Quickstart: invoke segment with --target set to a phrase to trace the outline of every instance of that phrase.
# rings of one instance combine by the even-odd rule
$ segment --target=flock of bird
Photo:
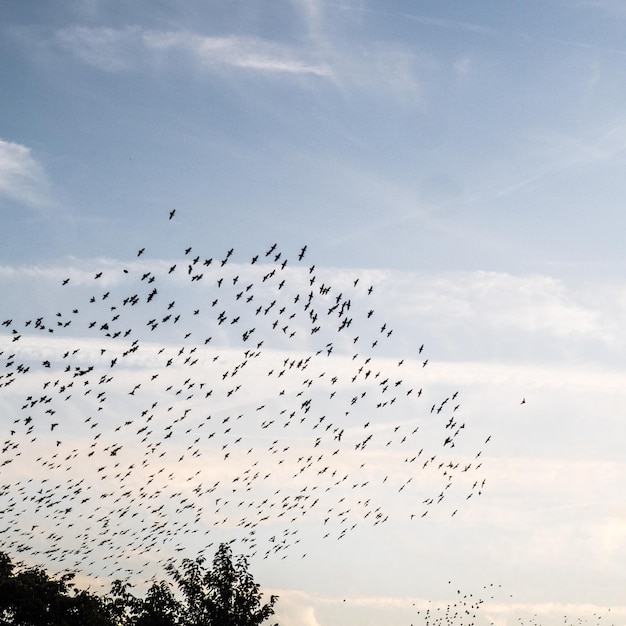
[[[136,580],[175,556],[196,556],[228,536],[250,556],[305,556],[306,533],[338,541],[362,525],[380,526],[392,519],[416,522],[437,512],[453,517],[465,503],[485,489],[481,455],[489,436],[468,442],[457,390],[436,400],[423,382],[430,363],[423,346],[401,339],[374,304],[377,285],[364,282],[364,277],[315,268],[304,245],[290,256],[273,243],[237,262],[233,247],[216,257],[186,245],[171,262],[151,258],[148,247],[138,248],[132,262],[107,265],[87,276],[85,270],[69,272],[58,284],[57,310],[39,311],[22,320],[9,312],[0,325],[0,401],[2,408],[0,439],[0,541],[4,549],[27,561],[93,576]]]
[[[565,614],[557,609],[556,605],[544,604],[538,606],[518,604],[510,593],[504,591],[501,584],[489,583],[481,586],[480,590],[473,592],[451,587],[451,600],[422,601],[419,609],[414,601],[415,618],[410,625],[437,626],[492,626],[515,623],[519,626],[577,626],[609,624],[613,625],[611,610],[587,605],[575,617]],[[512,610],[511,605],[515,606],[517,615],[513,620],[510,616]],[[452,586],[452,580],[447,583]]]

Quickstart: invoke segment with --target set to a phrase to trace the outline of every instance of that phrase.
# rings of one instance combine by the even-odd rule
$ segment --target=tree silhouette
[[[75,589],[72,582],[73,574],[66,574],[58,578],[53,578],[40,568],[27,568],[16,572],[15,566],[8,555],[0,552],[0,626],[115,626],[104,602],[101,598],[88,592]]]
[[[273,595],[266,604],[262,604],[262,596],[259,585],[255,582],[248,568],[248,562],[244,556],[240,556],[233,563],[232,550],[228,544],[221,544],[214,557],[212,569],[204,569],[204,559],[200,557],[194,560],[184,559],[181,572],[171,565],[166,568],[182,592],[184,603],[182,623],[186,626],[258,626],[274,614],[274,605],[278,597]]]
[[[173,579],[179,592],[178,598],[170,581],[154,582],[142,599],[132,594],[128,582],[115,581],[109,594],[102,597],[75,588],[72,582],[74,574],[66,574],[54,579],[40,568],[23,568],[18,571],[8,555],[0,552],[0,626],[259,626],[275,613],[273,608],[278,596],[273,596],[263,605],[260,587],[249,572],[247,559],[241,555],[234,561],[229,544],[221,544],[216,552],[211,569],[204,568],[204,558],[184,559],[180,570],[170,563],[165,569]]]
[[[135,618],[133,622],[133,626],[177,626],[183,622],[181,618],[181,604],[174,596],[169,585],[165,580],[152,585],[148,591],[146,597],[140,604]]]

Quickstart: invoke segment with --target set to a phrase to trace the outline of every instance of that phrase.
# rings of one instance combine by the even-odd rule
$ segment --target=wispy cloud
[[[74,26],[56,31],[55,40],[60,47],[69,51],[84,63],[94,66],[102,70],[114,72],[134,69],[139,60],[141,37],[141,29],[132,26],[123,30],[103,27],[94,28]]]
[[[232,35],[219,37],[202,35],[186,31],[163,31],[147,30],[137,26],[120,29],[101,27],[93,28],[74,26],[55,32],[56,43],[73,54],[83,62],[106,71],[124,71],[134,69],[154,55],[178,52],[186,53],[189,59],[206,69],[233,68],[268,73],[327,76],[331,72],[325,65],[317,63],[304,52],[277,42],[254,37],[245,37]]]
[[[47,194],[48,181],[44,169],[33,157],[30,148],[16,143],[0,140],[0,196],[4,196],[21,203],[33,206],[43,206],[48,203]]]
[[[421,94],[419,71],[432,66],[432,62],[424,59],[404,46],[382,42],[373,42],[366,51],[352,47],[351,43],[318,33],[294,45],[259,37],[228,34],[221,36],[210,36],[184,30],[168,31],[151,30],[136,26],[119,28],[72,26],[55,32],[54,44],[84,63],[108,72],[133,71],[148,67],[163,68],[169,63],[182,62],[206,72],[246,71],[268,76],[312,77],[324,79],[343,91],[355,90],[376,93],[393,93],[400,102],[418,102]]]
[[[436,65],[432,59],[420,55],[414,47],[404,45],[395,41],[383,40],[371,40],[365,50],[353,40],[356,24],[354,17],[360,13],[388,14],[358,7],[318,0],[293,0],[293,4],[299,9],[307,28],[308,35],[304,45],[312,50],[317,58],[321,59],[331,70],[329,76],[337,87],[344,91],[354,90],[375,93],[393,94],[400,103],[413,103],[421,101],[422,89],[421,75]]]
[[[187,52],[204,66],[212,67],[223,66],[266,72],[294,74],[308,74],[322,76],[330,76],[329,68],[306,59],[303,54],[282,44],[257,38],[236,36],[218,37],[203,36],[186,32],[158,32],[148,31],[142,34],[143,45],[152,50],[181,50]]]

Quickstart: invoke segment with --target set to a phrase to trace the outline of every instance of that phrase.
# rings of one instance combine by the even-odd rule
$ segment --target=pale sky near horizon
[[[497,624],[626,624],[626,463],[624,458],[626,387],[626,266],[624,254],[626,179],[626,6],[615,0],[571,0],[515,3],[376,0],[90,1],[8,2],[0,4],[0,323],[0,384],[19,362],[31,369],[0,389],[2,464],[0,546],[29,563],[76,570],[86,585],[204,550],[209,560],[218,541],[236,537],[235,554],[253,544],[248,528],[231,522],[241,509],[272,511],[259,524],[250,566],[257,581],[279,595],[277,618],[282,626],[403,626],[440,623],[464,624],[472,601],[482,599],[476,624]],[[115,340],[97,332],[109,304],[118,303],[124,330],[133,326],[142,348],[106,388],[108,419],[83,421],[99,400],[77,392],[52,415],[33,407],[33,431],[24,419],[25,398],[43,396],[49,361],[62,376],[65,352],[78,349],[72,365],[108,372]],[[198,347],[193,379],[216,386],[210,403],[174,397],[165,386],[188,388],[187,362],[168,369],[158,350],[176,358],[181,339],[170,320],[153,333],[145,320],[163,318],[170,298],[185,325],[184,356]],[[345,429],[343,440],[322,440],[304,423],[279,432],[274,413],[304,410],[298,394],[312,381],[313,414]],[[321,308],[349,299],[355,324],[338,332],[324,312],[321,332],[308,332],[301,307],[310,288]],[[383,415],[356,412],[382,392],[377,380],[363,378],[356,396],[350,381],[370,367],[399,382],[398,402]],[[405,470],[422,448],[463,467],[440,505],[441,475]],[[454,449],[444,446],[432,409],[456,391],[463,430]],[[151,500],[148,517],[159,533],[171,532],[153,555],[145,544],[124,492]],[[171,400],[188,422],[175,425],[166,441],[167,412],[144,424],[148,389],[161,407]],[[36,504],[49,483],[73,503],[66,507],[49,494],[43,502],[74,527],[79,544]],[[253,326],[266,345],[240,372],[241,332]],[[304,471],[308,490],[288,472],[320,448],[327,460]],[[261,325],[281,306],[295,313],[281,334]],[[247,285],[272,313],[257,315],[235,295]],[[124,309],[122,298],[151,290],[146,273],[156,278],[158,297]],[[190,282],[195,254],[215,260],[202,280]],[[309,357],[311,369],[277,378],[282,363]],[[124,465],[139,457],[118,492],[110,455]],[[220,324],[210,300],[230,301],[229,323]],[[240,400],[226,376],[211,376],[235,371],[247,396]],[[253,451],[221,455],[241,437]],[[49,335],[34,328],[38,316],[58,332]],[[95,539],[106,542],[88,556],[80,551]],[[296,517],[290,523],[273,515],[282,507]],[[273,267],[286,281],[261,280]],[[91,511],[96,495],[113,508]],[[375,335],[384,340],[374,349],[361,347]],[[132,434],[120,416],[133,410]],[[329,474],[351,476],[336,487]],[[315,355],[332,341],[333,354]],[[455,420],[451,400],[442,412]],[[354,446],[372,433],[367,449]],[[252,478],[265,467],[271,478]],[[225,286],[206,285],[220,275]],[[209,345],[196,337],[214,333]]]

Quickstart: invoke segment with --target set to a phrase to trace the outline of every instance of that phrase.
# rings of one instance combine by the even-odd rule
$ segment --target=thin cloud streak
[[[441,28],[466,31],[484,35],[500,35],[498,31],[480,24],[448,19],[436,18],[412,13],[400,12],[383,11],[365,8],[362,4],[358,6],[353,6],[341,3],[327,2],[322,2],[323,5],[343,10],[400,19],[404,19],[428,26],[435,26]]]
[[[221,37],[206,36],[184,31],[162,31],[146,30],[136,26],[123,29],[115,29],[103,27],[93,28],[75,26],[55,32],[55,42],[85,63],[106,71],[115,72],[138,69],[149,52],[151,56],[179,51],[186,52],[190,58],[206,69],[232,68],[270,73],[330,77],[330,70],[326,67],[304,59],[299,51],[279,43],[252,37],[229,36]]]
[[[224,37],[211,37],[183,32],[171,32],[161,33],[148,31],[143,34],[142,40],[147,48],[157,50],[181,49],[187,51],[205,67],[218,66],[222,65],[236,68],[288,74],[309,74],[326,77],[331,74],[328,68],[298,59],[296,53],[281,44],[254,38],[232,36]]]
[[[525,138],[525,148],[520,154],[520,165],[512,170],[509,166],[506,172],[492,172],[492,176],[486,177],[498,181],[486,189],[479,190],[465,200],[466,204],[477,204],[512,196],[525,189],[532,188],[548,182],[555,177],[570,172],[584,172],[591,167],[600,165],[609,166],[622,162],[626,148],[626,122],[620,117],[609,121],[603,128],[589,128],[587,133],[591,138],[563,133],[552,132]],[[510,175],[511,170],[516,172],[514,180]]]

